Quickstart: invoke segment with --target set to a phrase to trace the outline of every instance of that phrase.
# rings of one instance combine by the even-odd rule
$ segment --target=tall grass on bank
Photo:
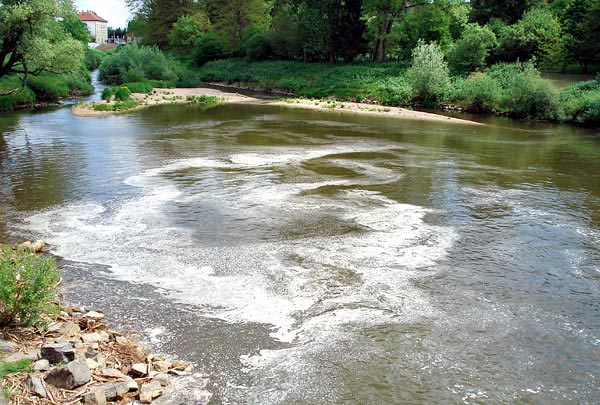
[[[331,96],[346,99],[383,99],[387,102],[393,102],[402,103],[406,101],[399,96],[407,84],[402,80],[395,80],[406,72],[406,65],[397,63],[336,65],[321,63],[306,63],[291,61],[276,61],[250,62],[240,59],[226,59],[207,63],[198,70],[199,78],[205,82],[241,83],[259,89],[269,91],[274,90],[291,93],[299,96],[320,98]],[[397,86],[399,91],[394,91]]]

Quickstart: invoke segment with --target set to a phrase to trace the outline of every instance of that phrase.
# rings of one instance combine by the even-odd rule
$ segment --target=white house
[[[106,43],[108,38],[107,25],[107,21],[92,11],[82,11],[79,15],[81,21],[85,23],[95,43],[100,44]]]

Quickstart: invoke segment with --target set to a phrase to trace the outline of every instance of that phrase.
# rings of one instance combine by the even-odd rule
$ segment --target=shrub
[[[500,104],[503,97],[503,91],[498,82],[485,73],[474,73],[466,79],[459,80],[454,87],[454,92],[451,97],[452,100],[457,102],[468,111],[477,113],[490,112],[500,109]]]
[[[88,48],[85,52],[85,57],[84,61],[85,65],[88,70],[94,70],[98,68],[106,55],[105,53],[101,51],[96,49],[92,49]]]
[[[201,66],[210,61],[223,58],[225,54],[225,47],[222,40],[214,33],[207,33],[199,36],[194,45],[193,56],[194,65]]]
[[[132,93],[140,93],[151,94],[153,90],[153,86],[152,83],[148,82],[132,82],[130,83],[124,83],[124,86],[128,88]]]
[[[398,76],[396,77],[391,77],[383,80],[378,89],[378,99],[384,104],[406,104],[410,102],[412,92],[412,88],[405,76]]]
[[[101,98],[106,101],[109,103],[113,95],[113,89],[110,87],[105,87],[102,92]]]
[[[131,96],[131,92],[128,87],[122,86],[121,87],[115,88],[114,91],[115,100],[118,101],[123,101],[130,100]]]
[[[554,119],[558,118],[559,106],[559,94],[557,90],[550,81],[542,78],[539,72],[535,67],[531,61],[526,63],[498,64],[489,69],[487,73],[502,87],[504,94],[503,98],[501,102],[501,106],[512,115],[520,117],[529,117],[541,119]]]
[[[119,111],[131,109],[136,107],[142,104],[142,102],[133,100],[126,100],[128,101],[116,102],[113,104],[94,104],[94,110],[99,111]]]
[[[38,325],[44,322],[46,316],[57,308],[53,303],[56,296],[56,288],[60,273],[59,269],[55,265],[53,259],[41,257],[21,250],[14,251],[8,246],[0,244],[0,326],[5,326],[18,320],[23,325]]]
[[[36,99],[34,92],[27,87],[22,87],[21,78],[16,75],[10,75],[0,78],[0,93],[8,93],[12,91],[12,93],[4,96],[0,96],[0,111],[6,111],[14,109],[17,105],[26,105],[34,103]]]
[[[596,124],[600,123],[600,75],[594,80],[578,83],[565,89],[561,92],[560,101],[567,120],[579,123],[592,124]]]
[[[413,95],[417,101],[421,102],[426,105],[433,104],[442,99],[447,92],[450,86],[450,78],[447,63],[445,62],[443,53],[440,47],[434,43],[426,44],[420,40],[413,52],[413,57],[412,64],[407,73],[409,81],[413,90]]]
[[[99,79],[108,84],[118,84],[128,82],[134,82],[152,80],[166,81],[175,83],[178,78],[175,70],[180,64],[174,60],[169,58],[161,51],[156,47],[138,46],[136,43],[121,47],[119,51],[105,58],[99,68]]]

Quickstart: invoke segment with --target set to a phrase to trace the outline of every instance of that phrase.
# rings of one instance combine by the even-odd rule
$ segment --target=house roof
[[[100,22],[107,23],[108,21],[97,15],[95,12],[91,11],[84,11],[80,13],[79,12],[79,16],[81,21]]]

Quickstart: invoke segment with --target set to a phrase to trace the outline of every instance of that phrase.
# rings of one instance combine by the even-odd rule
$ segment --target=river
[[[409,121],[261,105],[222,105],[207,110],[196,106],[161,106],[131,114],[94,118],[75,117],[65,108],[0,115],[0,239],[38,238],[47,241],[64,268],[66,301],[107,311],[111,320],[124,328],[139,331],[159,351],[193,361],[208,380],[213,403],[249,404],[534,403],[600,403],[600,132],[575,127],[496,120],[491,125],[479,127]]]

